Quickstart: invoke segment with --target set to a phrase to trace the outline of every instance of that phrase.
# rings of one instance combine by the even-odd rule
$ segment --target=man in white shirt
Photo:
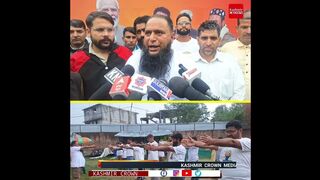
[[[165,160],[165,153],[163,151],[159,151],[159,161],[162,162]]]
[[[192,27],[191,22],[192,21],[190,16],[186,13],[181,13],[183,14],[179,14],[176,20],[176,26],[177,36],[175,40],[174,38],[172,45],[172,49],[176,52],[178,52],[184,54],[189,54],[193,56],[194,56],[198,53],[199,49],[199,46],[197,40],[191,37],[190,32]]]
[[[78,146],[76,142],[77,141],[72,141],[70,145],[71,146],[70,149],[71,163],[72,175],[72,179],[75,180],[80,180],[81,170],[82,167],[85,167],[85,159],[82,152],[80,151],[81,149],[90,148],[94,148],[95,146],[96,145],[84,146]]]
[[[195,162],[199,161],[199,154],[198,156],[199,151],[199,147],[198,147],[193,144],[194,145],[190,145],[187,143],[186,142],[185,146],[187,149],[187,162]],[[192,177],[191,180],[197,180],[200,178],[194,177]],[[197,140],[197,137],[195,136],[193,136],[192,139]],[[193,170],[197,170],[199,168],[190,168]]]
[[[134,160],[134,152],[132,148],[130,148],[130,144],[133,142],[132,138],[128,138],[127,141],[127,143],[124,147],[125,150],[126,148],[126,156],[127,160]]]
[[[237,20],[238,24],[237,28],[238,38],[236,41],[229,42],[225,44],[225,45],[220,48],[221,52],[229,53],[235,56],[236,57],[241,68],[244,76],[246,89],[245,100],[250,100],[251,98],[251,45],[251,12],[252,11],[248,10],[244,12],[244,17],[243,19],[239,19]]]
[[[159,15],[155,15],[150,17],[146,24],[145,29],[144,37],[143,39],[144,45],[142,50],[136,50],[133,54],[128,60],[126,64],[128,64],[134,67],[136,73],[140,74],[145,72],[149,74],[151,78],[164,79],[168,82],[172,77],[176,76],[180,76],[178,72],[180,68],[178,64],[183,64],[187,69],[195,66],[194,61],[181,58],[178,53],[174,52],[171,48],[171,44],[173,39],[173,24],[171,19],[165,16]]]
[[[242,126],[239,120],[234,120],[227,123],[225,131],[227,138],[221,139],[214,139],[209,136],[201,136],[199,140],[208,145],[212,145],[219,146],[219,149],[221,149],[220,157],[220,161],[229,161],[236,162],[236,169],[222,169],[222,180],[251,180],[251,138],[242,138]]]
[[[181,14],[185,13],[189,15],[192,21],[193,16],[193,12],[192,11],[188,9],[183,9],[185,10],[182,10],[178,13]],[[196,39],[197,37],[198,31],[196,29],[192,28],[191,27],[190,34],[191,37]]]
[[[148,150],[147,155],[148,153],[148,160],[158,160],[159,162],[159,154],[158,150],[154,150],[145,148],[146,147],[158,147],[158,143],[154,140],[154,136],[151,134],[150,133],[147,137],[147,140],[148,142],[146,146],[143,147],[147,150]],[[152,177],[151,180],[158,180],[161,178],[157,177]]]
[[[145,156],[145,152],[144,148],[141,148],[144,146],[141,141],[139,142],[136,141],[138,140],[134,140],[134,142],[131,142],[130,145],[131,147],[129,148],[133,149],[134,153],[134,160],[143,160],[145,159],[144,154]],[[137,180],[142,180],[145,178],[143,177],[137,177]],[[138,170],[143,170],[142,168],[138,168]]]
[[[123,147],[122,149],[123,145],[121,142],[117,142],[115,147],[114,145],[112,148],[114,150],[116,150],[116,155],[118,160],[122,160],[123,154]]]
[[[189,148],[188,146],[188,156],[187,161],[190,162],[195,162],[199,161],[198,150],[199,152],[199,147],[194,146],[190,146]],[[191,138],[195,139],[193,140],[197,140],[197,138],[195,136]]]
[[[148,153],[148,160],[159,160],[159,155],[157,150],[153,151],[155,150],[149,150]],[[147,137],[148,144],[147,142],[147,144],[151,146],[158,146],[158,143],[154,140],[154,136],[151,134],[150,133]]]
[[[186,149],[181,143],[183,137],[181,133],[176,133],[171,136],[172,140],[172,146],[153,146],[147,145],[146,144],[145,149],[151,150],[166,151],[173,152],[169,160],[167,161],[172,162],[183,162],[185,161]],[[182,177],[178,179],[185,179]],[[176,177],[174,178],[169,178],[172,179],[176,179]]]
[[[243,100],[245,92],[245,84],[242,72],[234,56],[224,53],[217,51],[221,38],[219,36],[220,30],[218,25],[213,21],[204,21],[200,26],[198,30],[198,41],[200,48],[198,55],[196,59],[196,64],[198,69],[201,73],[201,79],[208,84],[213,95],[220,97],[220,100]]]
[[[122,144],[121,146],[123,150],[122,159],[122,160],[126,160],[127,158],[127,149],[123,147],[125,147],[125,144]]]
[[[137,145],[132,145],[131,148],[133,149],[134,153],[134,160],[142,160],[146,159],[144,157],[145,151],[144,153],[144,148],[140,147]]]

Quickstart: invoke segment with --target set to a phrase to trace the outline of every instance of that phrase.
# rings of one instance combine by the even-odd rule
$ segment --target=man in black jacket
[[[71,56],[70,63],[72,72],[76,72],[80,73],[83,81],[84,93],[84,98],[89,99],[91,95],[103,85],[108,81],[103,76],[116,66],[120,70],[125,64],[127,60],[133,53],[126,47],[117,45],[114,41],[115,34],[113,25],[114,23],[112,17],[108,14],[104,12],[97,12],[97,11],[89,14],[86,20],[86,23],[92,42],[89,46],[89,52],[82,51],[78,51]],[[110,95],[108,99],[111,99]]]

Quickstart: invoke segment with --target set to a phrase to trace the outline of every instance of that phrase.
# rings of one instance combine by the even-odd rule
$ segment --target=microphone
[[[139,93],[143,95],[147,94],[147,88],[150,83],[151,79],[150,77],[146,76],[144,76],[146,75],[150,75],[148,73],[144,72],[141,74],[138,74],[137,73],[133,75],[131,79],[131,83],[129,84],[128,88],[130,91],[131,92],[135,92]],[[142,74],[146,74],[144,75],[143,76]]]
[[[113,98],[111,99],[116,100],[127,100],[126,96],[117,94],[118,95],[113,96]]]
[[[129,100],[141,100],[144,95],[144,93],[142,93],[139,91],[134,90],[130,90],[130,93],[128,98],[126,99]],[[140,76],[149,77],[150,75],[146,72],[142,72]]]
[[[186,98],[190,100],[211,100],[210,98],[204,95],[198,91],[193,88],[193,87],[189,85],[188,81],[180,77],[176,76],[176,77],[171,78],[169,82],[169,88],[172,90],[173,94],[181,98]]]
[[[115,79],[124,75],[125,74],[116,67],[114,67],[114,68],[109,71],[109,72],[104,75],[104,76],[108,82],[110,82],[112,84],[114,83]]]
[[[153,95],[151,96],[157,98],[159,97],[155,95],[154,92],[158,94],[160,97],[160,99],[153,99],[156,100],[161,100],[163,98],[167,100],[171,97],[172,93],[172,91],[167,87],[167,83],[166,80],[163,79],[159,80],[155,78],[153,78],[150,83],[149,88],[151,89],[148,94],[149,95],[148,98],[149,100],[149,96]]]
[[[178,72],[180,75],[184,77],[184,79],[186,79],[189,83],[191,86],[192,81],[197,78],[200,78],[201,76],[201,72],[196,69],[198,68],[192,68],[187,70],[182,64],[179,64],[180,69],[181,68]]]
[[[191,84],[193,88],[194,88],[200,92],[210,97],[211,99],[215,100],[219,100],[221,99],[217,96],[213,95],[211,91],[210,92],[210,87],[202,80],[198,78],[197,78],[191,83],[193,84]]]
[[[129,92],[128,87],[131,81],[130,76],[122,76],[124,77],[119,77],[115,79],[114,83],[111,88],[109,94],[112,98],[113,99],[117,99],[122,100],[126,99],[129,95]]]
[[[101,100],[112,99],[110,95],[108,95],[110,94],[105,92],[109,92],[112,86],[112,84],[108,81],[104,84],[89,97],[89,100]]]
[[[135,70],[134,69],[131,65],[125,65],[121,70],[121,72],[116,66],[103,76],[106,78],[107,82],[104,84],[96,91],[89,97],[89,100],[99,100],[112,99],[112,98],[109,94],[109,92],[111,88],[114,83],[115,79],[125,75],[130,76],[132,76],[133,75]]]
[[[187,71],[187,69],[181,64],[177,65],[180,67],[179,72],[179,73],[181,76],[183,72]]]
[[[135,71],[133,67],[134,66],[129,65],[125,65],[121,70],[121,71],[116,67],[115,67],[103,76],[107,79],[105,80],[109,81],[112,85],[113,84],[116,78],[126,75],[131,76],[133,75]]]
[[[183,69],[179,69],[178,72],[181,76],[182,76],[182,75],[185,71]]]
[[[141,100],[144,94],[139,93],[134,91],[130,92],[130,93],[127,99],[128,100]]]
[[[162,100],[161,96],[155,91],[152,90],[148,92],[148,96],[147,99],[150,100]]]
[[[124,74],[131,77],[135,72],[135,71],[134,67],[128,64],[124,66],[121,70]]]
[[[189,82],[190,85],[198,91],[208,96],[213,100],[217,100],[221,99],[217,96],[213,95],[211,91],[210,92],[210,87],[202,80],[200,78],[200,72],[197,72],[197,70],[198,69],[194,68],[190,70],[186,70],[186,68],[181,64],[179,64],[179,66],[181,69],[179,70],[179,74],[184,76],[183,77]]]

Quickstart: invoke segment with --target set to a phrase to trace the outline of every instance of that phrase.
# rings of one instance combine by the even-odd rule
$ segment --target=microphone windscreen
[[[193,88],[194,87],[188,86],[190,87],[187,87],[184,93],[185,98],[187,98],[189,100],[211,100],[211,99],[198,91]]]
[[[180,77],[176,76],[172,78],[169,81],[169,87],[176,96],[180,98],[184,98],[184,92],[187,88],[189,85],[189,83],[187,81]]]
[[[211,88],[204,82],[204,81],[199,78],[195,78],[197,79],[194,79],[191,85],[192,85],[192,87],[204,94]]]
[[[161,96],[156,92],[154,91],[149,91],[148,94],[148,100],[151,100],[149,99],[154,100],[162,100]]]
[[[133,67],[134,66],[132,66],[128,64],[124,66],[121,70],[125,75],[130,76],[130,77],[134,74],[135,70]]]

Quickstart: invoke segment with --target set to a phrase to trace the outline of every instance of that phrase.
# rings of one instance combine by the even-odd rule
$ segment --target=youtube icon
[[[182,170],[182,176],[192,176],[192,170]]]

